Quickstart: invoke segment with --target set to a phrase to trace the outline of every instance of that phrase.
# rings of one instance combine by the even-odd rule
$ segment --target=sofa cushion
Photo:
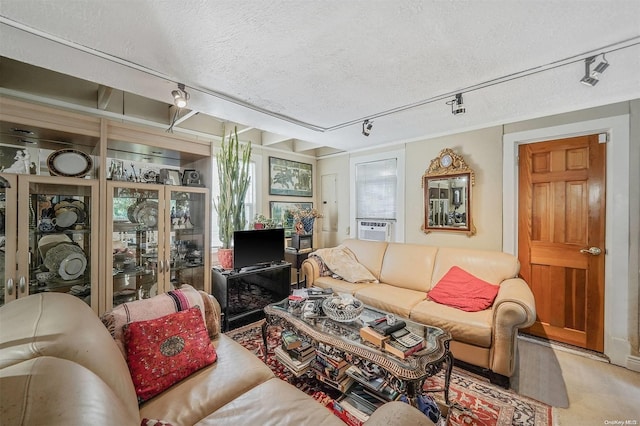
[[[134,416],[138,411],[137,399],[126,362],[109,334],[92,309],[80,299],[68,294],[52,292],[43,292],[24,297],[0,307],[0,367],[6,367],[30,359],[47,356],[68,360],[81,365],[98,376],[112,389],[126,407],[127,415]]]
[[[194,307],[199,307],[205,320],[205,307],[200,292],[189,285],[183,285],[178,289],[149,298],[121,304],[115,307],[110,311],[104,314],[101,319],[111,334],[122,354],[126,359],[126,354],[123,333],[123,326],[131,322],[150,320]],[[210,334],[214,334],[218,330],[212,330]]]
[[[476,312],[463,312],[457,309],[428,300],[424,300],[414,306],[409,317],[413,321],[441,328],[450,332],[454,340],[467,343],[473,345],[489,348],[492,342],[493,309],[489,309]]]
[[[380,280],[380,274],[382,266],[382,263],[388,244],[387,242],[352,239],[346,239],[343,243],[343,245],[349,248],[354,254],[359,263],[363,265],[373,274],[376,279]]]
[[[415,244],[389,243],[383,259],[380,275],[380,282],[403,288],[425,292],[430,289],[435,259],[438,248],[429,246]]]
[[[285,425],[344,426],[344,423],[327,408],[308,395],[284,381],[277,378],[273,378],[248,391],[196,423],[197,426],[213,425]]]
[[[433,287],[453,266],[457,266],[483,280],[493,284],[499,284],[506,279],[516,277],[519,271],[519,266],[518,259],[514,256],[510,254],[501,252],[486,250],[478,250],[454,248],[439,248],[436,257],[433,274],[431,282]]]
[[[314,286],[322,288],[331,288],[334,292],[341,293],[345,293],[354,294],[361,289],[373,286],[376,286],[380,284],[368,283],[351,283],[347,281],[342,280],[330,277],[320,277],[315,280],[313,284]]]
[[[409,318],[410,312],[415,305],[426,299],[425,292],[396,287],[386,284],[381,283],[371,286],[362,288],[356,291],[354,295],[365,304],[381,310],[399,315],[405,318]]]
[[[464,311],[471,312],[481,311],[490,307],[495,299],[499,290],[499,286],[488,283],[480,279],[458,267],[454,265],[442,278],[427,294],[428,298],[438,303],[447,305]]]
[[[183,380],[173,385],[170,389],[143,403],[140,407],[140,417],[162,419],[175,425],[193,425],[221,407],[258,385],[274,377],[273,373],[268,366],[252,353],[223,333],[213,342],[218,358],[216,362],[199,370]],[[269,400],[273,402],[273,394]]]
[[[123,403],[121,396],[96,374],[83,366],[70,360],[47,356],[42,356],[0,369],[0,425],[107,425],[138,426],[140,422],[138,411],[131,411]],[[120,358],[118,351],[114,348],[113,356]]]
[[[145,401],[163,391],[201,368],[214,362],[217,358],[215,350],[208,335],[202,316],[202,311],[195,307],[187,310],[171,314],[155,319],[135,322],[125,325],[124,330],[125,342],[127,353],[127,361],[138,397],[140,401]]]
[[[312,253],[311,257],[319,257],[334,274],[349,282],[355,283],[370,282],[377,282],[377,280],[365,266],[359,263],[354,253],[344,245],[337,246],[339,247],[319,249]]]

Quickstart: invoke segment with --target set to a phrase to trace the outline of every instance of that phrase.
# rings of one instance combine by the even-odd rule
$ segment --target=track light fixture
[[[185,89],[185,85],[181,83],[178,83],[178,90],[173,90],[171,93],[174,99],[174,103],[177,108],[173,113],[173,116],[169,127],[167,130],[167,132],[173,133],[173,128],[177,121],[178,120],[181,109],[187,106],[190,97],[189,93]]]
[[[466,108],[464,107],[462,93],[458,93],[453,100],[446,102],[446,104],[451,106],[453,115],[463,114],[466,112]]]
[[[183,108],[187,106],[188,101],[190,97],[189,93],[185,89],[185,85],[181,83],[178,83],[178,90],[173,90],[171,93],[174,99],[175,106],[179,108]]]
[[[609,64],[605,57],[604,52],[602,55],[602,60],[592,71],[590,70],[591,64],[595,62],[596,56],[592,56],[585,59],[585,73],[584,77],[579,81],[588,86],[594,87],[599,81],[599,77],[609,66]]]
[[[372,128],[373,122],[368,119],[365,119],[362,125],[362,134],[365,136],[369,136]]]

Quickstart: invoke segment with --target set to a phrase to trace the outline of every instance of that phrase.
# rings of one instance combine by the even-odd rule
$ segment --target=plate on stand
[[[47,159],[47,163],[50,173],[55,176],[74,177],[84,177],[89,173],[92,167],[92,158],[83,152],[72,149],[61,149],[50,154]]]

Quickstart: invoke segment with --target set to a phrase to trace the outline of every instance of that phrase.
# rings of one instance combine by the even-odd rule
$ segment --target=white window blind
[[[356,164],[356,177],[355,181],[356,187],[356,218],[396,219],[397,213],[397,158],[391,158],[382,160]]]
[[[214,204],[217,200],[220,192],[219,185],[217,163],[215,157],[212,160],[212,198],[211,213],[212,217],[211,222],[211,247],[221,247],[222,244],[219,238],[218,217]],[[245,214],[247,226],[248,226],[255,216],[256,207],[256,190],[257,186],[256,171],[256,163],[252,160],[249,165],[249,171],[250,181],[245,198]]]

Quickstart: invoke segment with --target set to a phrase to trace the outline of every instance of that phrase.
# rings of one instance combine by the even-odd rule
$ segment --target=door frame
[[[629,166],[629,114],[511,133],[503,135],[503,251],[517,256],[518,230],[517,226],[518,186],[517,159],[518,145],[592,134],[608,133],[607,147],[606,176],[605,275],[604,340],[604,352],[614,364],[636,370],[640,367],[631,355],[631,345],[629,339],[629,247]]]

